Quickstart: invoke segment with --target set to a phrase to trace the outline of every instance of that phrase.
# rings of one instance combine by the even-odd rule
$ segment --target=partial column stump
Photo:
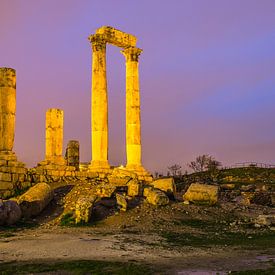
[[[0,198],[3,197],[4,198],[9,196],[13,194],[17,188],[22,188],[26,179],[25,177],[27,170],[24,163],[18,161],[16,156],[13,151],[15,131],[16,100],[16,71],[11,68],[7,68],[3,67],[5,68],[0,68]]]

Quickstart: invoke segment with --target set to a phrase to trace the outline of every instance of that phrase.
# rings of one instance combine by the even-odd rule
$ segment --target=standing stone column
[[[78,172],[79,168],[79,142],[76,140],[70,140],[67,145],[65,158],[67,162],[67,166],[74,166]]]
[[[93,54],[92,57],[92,100],[91,104],[92,106],[91,115],[92,119],[91,123],[92,131],[92,159],[90,169],[94,170],[107,169],[110,167],[108,161],[108,105],[107,90],[106,67],[106,41],[102,39],[101,35],[96,34],[89,37],[92,47]]]
[[[46,162],[49,164],[65,165],[65,161],[62,155],[63,141],[63,125],[64,117],[63,110],[57,109],[51,108],[53,109],[48,109],[46,113],[46,147],[45,154]]]
[[[142,52],[142,50],[138,48],[134,47],[130,47],[121,51],[126,59],[126,145],[127,163],[126,168],[134,170],[139,170],[142,168],[141,161],[141,131],[140,108],[140,98],[139,81],[138,60],[139,56]]]
[[[16,101],[16,71],[11,68],[0,68],[0,154],[8,155],[15,154],[12,151],[14,143],[15,125]]]

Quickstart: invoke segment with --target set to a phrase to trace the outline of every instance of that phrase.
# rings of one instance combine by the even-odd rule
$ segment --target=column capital
[[[11,87],[15,89],[16,87],[16,73],[15,69],[3,67],[1,68],[0,69],[0,87]]]
[[[107,42],[101,34],[93,34],[95,35],[90,35],[88,38],[88,39],[90,42],[92,46],[93,51],[105,51],[106,49],[106,44]]]
[[[139,48],[133,47],[129,47],[125,49],[120,52],[125,56],[126,60],[126,62],[131,62],[133,61],[138,62],[139,55],[143,52],[143,50]]]

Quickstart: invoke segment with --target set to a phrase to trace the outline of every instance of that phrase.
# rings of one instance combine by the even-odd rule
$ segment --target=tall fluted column
[[[138,48],[134,47],[130,47],[121,51],[126,59],[126,145],[127,163],[126,168],[134,170],[138,170],[142,167],[141,164],[141,132],[140,109],[140,98],[139,81],[138,60],[139,56],[142,52],[142,50]]]
[[[0,68],[0,154],[8,154],[12,153],[14,143],[15,125],[16,101],[16,71],[11,68]]]
[[[108,106],[107,89],[106,66],[106,41],[102,39],[100,35],[93,35],[89,38],[92,45],[92,52],[93,50],[92,59],[92,103],[91,101],[92,108],[91,112],[92,122],[92,159],[90,169],[105,169],[110,167],[108,163]]]
[[[45,155],[47,163],[51,164],[64,165],[65,165],[65,161],[62,155],[63,143],[63,127],[64,115],[63,110],[57,109],[51,108],[53,109],[48,109],[46,113],[46,146]]]

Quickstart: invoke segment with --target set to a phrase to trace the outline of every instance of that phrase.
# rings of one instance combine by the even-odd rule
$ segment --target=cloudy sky
[[[91,157],[90,105],[91,89],[91,50],[87,37],[104,24],[138,36],[138,46],[145,51],[140,57],[140,83],[141,87],[143,162],[145,167],[152,171],[166,171],[167,166],[178,162],[185,170],[187,162],[202,154],[212,154],[226,166],[237,162],[252,161],[275,164],[275,0],[94,0],[0,0],[0,66],[16,68],[17,74],[17,106],[15,148],[18,158],[31,166],[44,159],[45,113],[48,108],[62,108],[65,114],[64,147],[69,139],[79,139],[81,147],[81,161],[90,161]],[[109,158],[111,165],[125,164],[125,71],[124,58],[117,47],[107,46],[107,64],[109,103]]]

